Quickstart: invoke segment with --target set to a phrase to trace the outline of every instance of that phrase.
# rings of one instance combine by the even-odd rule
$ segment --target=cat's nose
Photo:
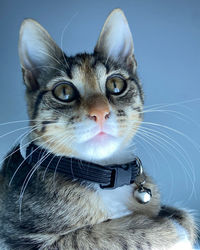
[[[100,127],[102,130],[104,122],[109,118],[110,114],[109,108],[104,106],[105,107],[98,106],[100,107],[96,107],[90,110],[89,114],[89,118],[95,121]]]

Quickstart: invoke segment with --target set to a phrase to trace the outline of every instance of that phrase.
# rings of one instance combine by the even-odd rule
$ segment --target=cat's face
[[[19,52],[25,83],[27,86],[27,97],[29,116],[32,121],[30,123],[33,127],[32,139],[37,143],[57,154],[70,156],[90,160],[97,160],[106,158],[129,145],[142,119],[143,97],[141,86],[136,74],[136,63],[133,54],[133,44],[131,34],[126,19],[121,10],[117,9],[112,12],[106,21],[96,46],[94,54],[79,54],[74,57],[67,57],[38,23],[29,19],[24,21],[20,31]]]

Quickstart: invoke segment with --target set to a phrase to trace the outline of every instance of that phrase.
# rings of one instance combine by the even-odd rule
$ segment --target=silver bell
[[[137,201],[142,204],[144,204],[148,203],[151,199],[152,195],[151,190],[142,186],[138,188],[134,191],[134,196]]]

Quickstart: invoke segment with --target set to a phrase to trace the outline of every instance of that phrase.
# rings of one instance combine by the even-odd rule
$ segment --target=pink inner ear
[[[34,91],[35,89],[36,91],[39,87],[39,85],[34,76],[32,72],[28,70],[24,69],[22,69],[24,81],[28,88],[29,88]]]
[[[128,57],[133,54],[133,42],[131,32],[127,21],[126,18],[121,10],[118,9],[113,11],[107,19],[105,23],[99,39],[95,50],[100,52],[104,54],[108,58],[110,57],[117,60],[120,58],[124,58]]]
[[[40,24],[35,21],[31,19],[27,19],[21,24],[19,43],[19,51],[20,61],[23,68],[27,69],[32,71],[35,68],[39,68],[40,66],[44,66],[48,63],[51,62],[55,63],[57,59],[61,54],[62,56],[62,52],[53,40],[48,33]]]

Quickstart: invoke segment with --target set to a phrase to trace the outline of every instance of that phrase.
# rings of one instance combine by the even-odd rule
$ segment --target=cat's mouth
[[[115,137],[113,134],[106,131],[100,130],[102,131],[99,131],[95,133],[89,138],[88,138],[87,142],[91,142],[104,144],[105,142],[105,144],[109,141],[115,139],[116,139],[116,135]]]
[[[89,141],[92,140],[94,142],[98,142],[96,143],[100,142],[102,143],[105,142],[106,144],[106,141],[111,139],[115,137],[105,132],[102,131],[100,132],[94,136],[94,137],[89,140]]]
[[[118,148],[120,144],[120,139],[115,136],[105,132],[101,131],[97,133],[96,133],[85,141],[80,144],[79,145],[77,149],[78,149],[79,153],[83,158],[88,160],[95,159],[102,159],[107,157],[113,154]]]
[[[95,152],[97,150],[98,152],[98,149],[102,151],[107,150],[109,150],[119,143],[119,138],[117,138],[114,136],[108,133],[104,132],[100,132],[94,136],[87,141],[86,144],[89,148],[90,147],[94,148]]]
[[[101,136],[106,135],[106,133],[102,131],[98,133],[97,136]]]
[[[98,131],[96,131],[96,132],[84,135],[83,136],[82,138],[79,138],[79,141],[82,145],[82,143],[91,144],[94,146],[105,146],[113,141],[117,140],[117,137],[114,135],[106,131],[100,130]]]

